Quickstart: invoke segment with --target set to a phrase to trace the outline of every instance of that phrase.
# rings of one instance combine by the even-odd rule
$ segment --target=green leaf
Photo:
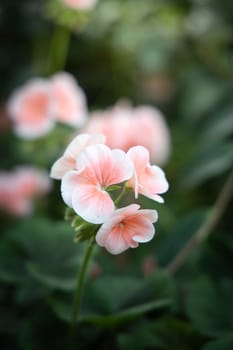
[[[136,306],[114,314],[115,315],[103,316],[86,316],[81,317],[81,322],[93,323],[98,325],[107,326],[113,326],[134,320],[134,319],[147,313],[165,308],[169,306],[170,304],[170,300],[168,299],[161,299],[163,300],[149,302],[141,305]]]
[[[130,297],[134,293],[141,289],[144,284],[141,279],[129,276],[101,276],[94,280],[90,280],[87,284],[86,288],[87,290],[85,297],[85,305],[91,305],[93,309],[99,313],[106,314],[112,313],[117,311]],[[110,286],[111,292],[109,289]]]
[[[219,112],[209,120],[207,122],[205,125],[203,132],[203,142],[210,143],[217,143],[221,140],[223,140],[232,135],[233,131],[233,105],[229,105]]]
[[[20,224],[16,229],[9,232],[9,239],[11,240],[11,244],[17,248],[22,254],[21,263],[30,276],[45,286],[51,288],[55,288],[63,290],[73,290],[76,282],[76,278],[79,266],[82,260],[84,252],[84,245],[76,245],[73,241],[73,231],[67,223],[59,222],[53,222],[40,218],[28,220]]]
[[[26,274],[26,270],[23,262],[23,258],[18,249],[12,243],[9,239],[3,238],[1,239],[0,252],[0,280],[9,283],[18,283],[22,282],[25,278]]]
[[[169,350],[173,349],[186,350],[194,350],[199,349],[202,342],[202,340],[191,326],[191,325],[184,321],[169,315],[160,317],[156,320],[149,320],[142,322],[138,322],[135,326],[131,327],[130,332],[121,333],[118,337],[118,342],[120,350],[135,350],[154,349]]]
[[[186,305],[187,313],[193,323],[194,327],[206,336],[222,336],[227,333],[233,331],[233,303],[232,299],[233,291],[233,285],[232,281],[226,281],[215,283],[209,279],[203,277],[194,282],[186,301]]]
[[[162,299],[160,300],[153,301],[136,306],[116,313],[104,316],[99,315],[95,314],[82,314],[80,318],[80,323],[86,323],[93,324],[101,326],[110,327],[115,326],[119,324],[126,323],[135,319],[147,313],[165,308],[167,308],[170,304],[170,299]],[[70,322],[71,318],[71,308],[66,304],[68,303],[63,303],[59,300],[51,299],[50,304],[57,315],[58,316],[65,321]]]
[[[216,80],[199,70],[194,69],[194,70],[188,71],[188,76],[183,95],[181,107],[181,112],[185,119],[188,119],[195,122],[203,117],[207,112],[211,111],[214,106],[219,102],[226,92],[226,86],[220,83]]]
[[[202,349],[203,350],[232,350],[233,348],[233,334],[231,334],[223,336],[217,340],[212,341],[207,343]]]
[[[90,280],[86,283],[81,313],[82,319],[88,322],[93,322],[107,324],[117,323],[122,321],[126,318],[134,314],[134,309],[137,312],[141,312],[141,308],[137,309],[138,305],[142,306],[142,310],[149,310],[151,305],[153,310],[155,305],[160,305],[160,301],[166,301],[167,305],[171,303],[173,287],[170,276],[165,272],[159,271],[153,278],[151,277],[144,281],[138,278],[134,278],[126,276],[106,276],[100,277],[95,280]],[[50,304],[58,316],[65,320],[70,320],[71,316],[72,300],[72,296],[68,295],[54,296],[50,300]],[[115,315],[117,315],[115,320]]]
[[[206,149],[199,147],[194,158],[190,161],[190,165],[183,171],[184,176],[180,179],[180,183],[184,188],[191,187],[199,185],[208,179],[221,174],[232,168],[233,162],[233,144],[230,142],[222,144],[209,145]]]

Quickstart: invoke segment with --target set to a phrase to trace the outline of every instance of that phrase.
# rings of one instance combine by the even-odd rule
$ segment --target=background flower
[[[47,135],[54,125],[54,119],[52,114],[49,82],[46,79],[36,78],[29,81],[24,85],[15,90],[9,99],[8,104],[8,111],[9,115],[12,119],[14,129],[17,135],[23,138],[31,139],[41,137]]]
[[[55,119],[60,122],[66,124],[73,126],[81,126],[85,121],[87,117],[87,113],[86,98],[84,93],[80,86],[76,82],[74,78],[71,74],[64,72],[59,72],[51,77],[50,84],[50,88],[52,108],[52,112]]]
[[[103,133],[106,137],[106,144],[113,148],[119,148],[125,151],[134,146],[141,145],[149,149],[151,161],[157,164],[164,164],[168,159],[170,152],[170,134],[164,117],[159,110],[151,106],[142,106],[135,108],[129,105],[122,103],[118,103],[113,107],[103,111],[97,111],[91,114],[91,118],[87,123],[83,130],[89,133]]]
[[[26,216],[32,213],[33,209],[33,199],[43,196],[48,193],[51,187],[51,183],[47,173],[45,171],[39,170],[33,167],[25,166],[21,166],[10,172],[2,171],[0,174],[0,207],[1,207],[12,215],[17,216]]]
[[[81,10],[86,10],[90,9],[96,4],[97,0],[61,0],[65,5],[74,9]]]

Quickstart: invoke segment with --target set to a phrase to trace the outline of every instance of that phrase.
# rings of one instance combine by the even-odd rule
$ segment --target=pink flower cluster
[[[63,4],[73,9],[80,10],[88,10],[95,6],[97,0],[62,0]]]
[[[105,135],[107,145],[112,148],[119,148],[127,152],[131,147],[139,145],[146,147],[150,153],[151,162],[161,165],[165,163],[168,158],[170,151],[170,134],[164,118],[160,111],[154,107],[145,105],[134,108],[128,104],[118,103],[113,107],[103,111],[95,111],[82,130],[84,132],[93,134],[100,133]]]
[[[39,170],[33,167],[25,166],[21,166],[10,172],[4,171],[0,171],[0,207],[12,215],[22,217],[29,215],[33,209],[33,199],[40,196],[44,195],[50,190],[51,184],[48,174],[41,170]]]
[[[153,238],[155,231],[153,223],[157,221],[157,210],[141,209],[139,205],[134,203],[122,208],[116,208],[118,200],[114,200],[110,194],[114,188],[122,186],[122,192],[127,189],[132,190],[136,200],[140,194],[161,203],[163,200],[160,195],[168,190],[168,183],[164,173],[158,166],[149,164],[149,152],[144,146],[136,146],[129,149],[127,153],[120,149],[112,149],[105,144],[105,137],[101,135],[82,134],[77,136],[68,146],[62,157],[57,160],[52,167],[50,177],[57,179],[61,179],[61,192],[64,202],[75,211],[75,213],[87,222],[94,224],[101,224],[96,235],[96,240],[99,245],[105,247],[111,254],[118,254],[129,248],[136,248],[140,242],[147,242]]]
[[[23,138],[32,139],[41,137],[47,134],[54,126],[55,122],[59,122],[67,124],[73,127],[82,126],[86,119],[87,113],[86,98],[83,91],[76,82],[72,75],[65,72],[61,72],[54,75],[49,79],[35,78],[29,81],[24,85],[15,90],[9,99],[7,107],[8,113],[12,120],[14,129],[17,135]]]

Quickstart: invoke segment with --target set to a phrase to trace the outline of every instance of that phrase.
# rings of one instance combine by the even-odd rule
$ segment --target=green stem
[[[225,210],[231,199],[233,192],[233,171],[232,171],[226,181],[221,191],[218,196],[214,205],[207,219],[204,223],[196,232],[192,237],[179,252],[175,257],[169,264],[167,267],[167,271],[171,273],[176,273],[183,264],[197,246],[206,239],[211,233],[213,229],[220,220]]]
[[[81,302],[82,298],[84,283],[86,273],[89,261],[95,244],[95,238],[96,237],[92,236],[89,241],[88,244],[84,258],[79,272],[77,282],[76,289],[74,297],[74,303],[71,322],[70,335],[70,345],[73,342],[75,326],[79,318]]]
[[[62,70],[64,69],[66,62],[69,47],[70,39],[70,32],[68,28],[60,26],[56,26],[54,29],[53,36],[52,36],[50,52],[48,66],[48,74],[51,74],[57,71]]]
[[[114,202],[116,206],[125,194],[127,190],[127,185],[125,184],[122,189],[122,190],[119,195],[115,200]]]

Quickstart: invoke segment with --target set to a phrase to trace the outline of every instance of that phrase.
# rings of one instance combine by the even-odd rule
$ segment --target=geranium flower
[[[125,103],[117,103],[114,107],[101,111],[94,112],[84,128],[82,132],[93,133],[103,133],[106,137],[106,144],[112,148],[119,148],[127,152],[132,147],[139,145],[146,147],[150,153],[150,160],[157,164],[163,164],[167,161],[170,151],[170,134],[164,117],[158,109],[150,106],[142,106],[135,108]]]
[[[35,78],[26,83],[25,85],[15,90],[11,96],[9,100],[7,108],[9,115],[12,119],[14,128],[16,133],[21,137],[31,139],[40,137],[46,135],[50,131],[54,124],[54,119],[51,112],[50,85],[46,79]]]
[[[87,117],[87,113],[86,98],[84,93],[71,74],[64,72],[59,72],[51,77],[50,84],[50,89],[52,105],[52,112],[55,119],[60,122],[73,126],[81,126],[85,121]]]
[[[129,206],[115,210],[106,222],[101,226],[96,235],[96,242],[101,246],[106,248],[109,253],[114,254],[119,254],[128,249],[129,248],[134,248],[138,247],[139,243],[147,242],[151,240],[155,233],[155,229],[153,223],[157,221],[158,216],[156,210],[152,210],[148,209],[139,210],[140,206],[136,204],[131,204]]]
[[[51,177],[55,179],[61,179],[67,171],[76,169],[76,159],[79,153],[86,147],[92,144],[100,144],[105,142],[105,138],[104,136],[99,134],[95,135],[84,134],[80,134],[73,139],[66,149],[62,157],[59,158],[53,165],[51,169],[50,176]]]
[[[156,108],[148,105],[143,105],[134,109],[134,121],[133,121],[135,128],[135,141],[134,146],[140,145],[148,149],[150,156],[150,160],[154,163],[160,165],[166,163],[170,154],[171,143],[169,130],[164,117],[160,111]]]
[[[81,10],[87,10],[91,8],[96,4],[97,0],[62,0],[62,1],[65,5],[74,9]]]
[[[10,172],[0,171],[0,206],[12,215],[22,217],[29,215],[33,210],[33,199],[41,196],[46,194],[49,190],[51,186],[48,175],[44,171],[31,167],[26,166],[22,166]]]
[[[165,175],[162,169],[155,165],[150,165],[149,158],[149,151],[145,148],[141,146],[137,146],[131,148],[127,153],[129,157],[133,162],[134,166],[134,175],[128,182],[128,186],[133,188],[135,192],[135,197],[137,198],[139,193],[149,198],[162,203],[164,202],[163,198],[159,194],[166,192],[168,189],[168,183],[166,179]]]
[[[67,172],[62,179],[61,191],[63,199],[67,205],[73,208],[75,212],[85,220],[92,223],[98,224],[106,221],[114,210],[114,202],[106,190],[109,186],[121,183],[129,179],[133,173],[133,164],[126,154],[121,150],[111,150],[108,146],[101,144],[88,146],[79,154],[76,163],[76,168],[81,170]]]

